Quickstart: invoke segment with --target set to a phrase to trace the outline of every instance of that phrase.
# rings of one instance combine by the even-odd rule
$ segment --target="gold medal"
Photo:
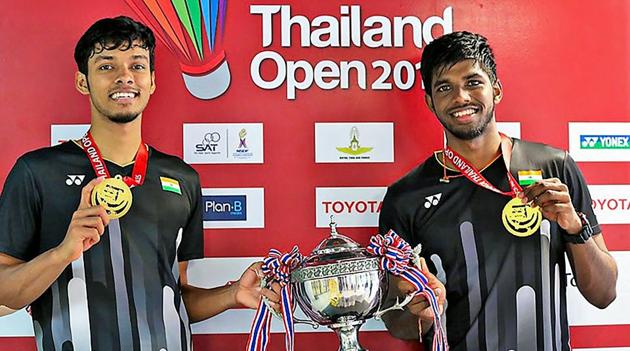
[[[507,231],[516,236],[521,237],[526,237],[532,235],[540,228],[542,219],[542,214],[539,208],[533,208],[528,204],[523,204],[520,198],[516,197],[508,202],[504,207],[502,213],[502,221]]]
[[[112,220],[123,217],[129,210],[132,204],[132,195],[131,190],[127,184],[122,179],[119,175],[114,178],[107,178],[100,182],[93,190],[91,194],[91,201],[92,205],[102,205]]]

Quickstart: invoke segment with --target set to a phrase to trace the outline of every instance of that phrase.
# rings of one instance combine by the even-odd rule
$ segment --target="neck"
[[[92,123],[90,129],[92,136],[100,151],[103,158],[120,165],[131,163],[134,159],[141,142],[141,115],[136,120],[123,124],[113,122],[108,119],[92,119]]]
[[[447,145],[464,158],[473,166],[478,170],[484,168],[498,156],[501,152],[501,137],[497,130],[487,130],[480,136],[471,140],[465,140],[459,139],[447,132]],[[453,167],[453,164],[447,160],[448,167]]]

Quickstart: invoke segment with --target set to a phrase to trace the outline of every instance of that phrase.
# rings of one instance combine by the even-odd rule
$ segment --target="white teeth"
[[[113,94],[110,96],[114,99],[130,99],[136,96],[135,95],[135,94],[131,92],[118,92]]]
[[[453,113],[454,118],[455,117],[462,117],[462,116],[474,114],[477,111],[474,109],[470,108],[462,111],[460,111]]]

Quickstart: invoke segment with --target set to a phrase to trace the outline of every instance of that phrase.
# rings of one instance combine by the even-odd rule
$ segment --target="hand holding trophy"
[[[384,235],[376,235],[371,238],[368,248],[363,248],[353,240],[337,232],[335,223],[331,221],[331,235],[322,241],[308,257],[302,257],[296,245],[290,253],[282,254],[273,249],[263,263],[264,284],[270,281],[276,281],[282,285],[282,317],[286,332],[285,345],[287,351],[292,351],[294,347],[293,336],[295,323],[307,323],[315,326],[324,325],[335,331],[339,338],[340,344],[339,351],[368,351],[360,345],[358,338],[358,329],[370,318],[378,318],[390,310],[401,309],[418,295],[424,295],[434,311],[434,350],[449,350],[442,325],[436,296],[428,285],[428,279],[419,269],[419,256],[405,241],[392,231]],[[265,351],[267,346],[272,309],[262,301],[252,325],[252,330],[248,344],[247,351]],[[379,311],[387,293],[388,281],[388,272],[401,278],[412,284],[415,288],[402,301],[387,309]],[[293,296],[295,296],[302,310],[314,322],[297,320],[293,316]]]

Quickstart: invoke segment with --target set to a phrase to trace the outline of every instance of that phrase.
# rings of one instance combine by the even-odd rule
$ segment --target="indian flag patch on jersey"
[[[181,195],[181,189],[178,181],[174,179],[166,177],[160,177],[162,189],[166,191],[172,192]]]
[[[519,170],[518,173],[518,177],[519,185],[524,186],[528,186],[534,183],[543,179],[542,176],[542,171],[540,170]]]

